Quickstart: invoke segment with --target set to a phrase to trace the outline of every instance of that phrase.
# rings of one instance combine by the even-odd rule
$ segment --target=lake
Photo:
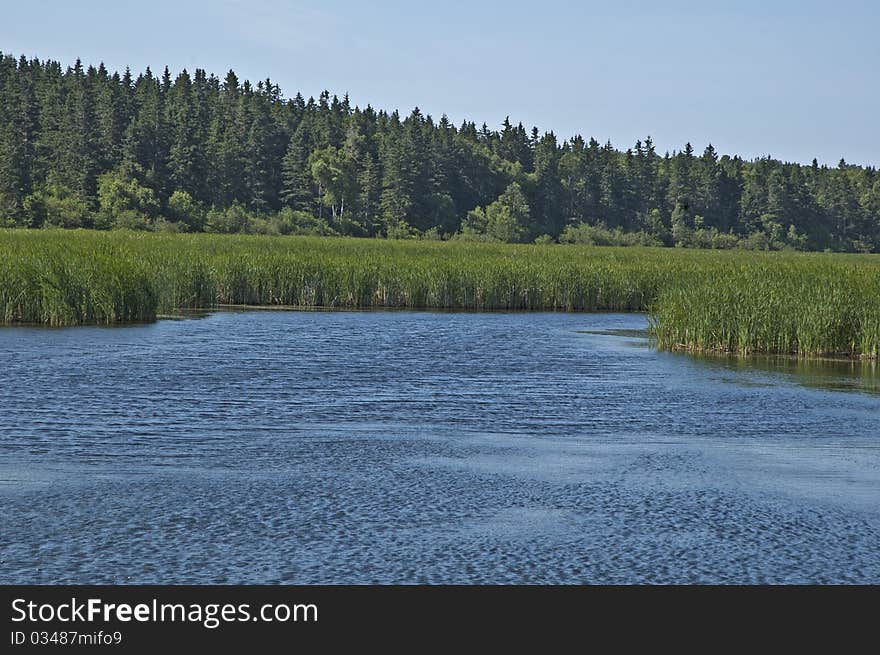
[[[643,314],[615,314],[232,311],[121,328],[0,328],[0,504],[0,583],[880,583],[880,386],[876,370],[860,364],[807,364],[780,360],[733,360],[660,353],[650,347]]]

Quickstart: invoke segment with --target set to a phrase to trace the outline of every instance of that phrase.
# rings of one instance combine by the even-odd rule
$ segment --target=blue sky
[[[408,112],[414,105],[438,118],[444,112],[457,123],[466,118],[498,127],[508,113],[512,121],[554,130],[562,138],[578,133],[626,148],[650,133],[661,152],[691,142],[699,152],[710,141],[719,151],[751,157],[769,154],[784,160],[836,164],[841,157],[852,163],[880,165],[880,2],[837,0],[704,2],[560,1],[447,2],[439,3],[398,2],[223,0],[211,2],[100,0],[79,3],[33,0],[5,5],[0,30],[0,51],[72,62],[77,58],[117,69],[204,68],[221,76],[230,68],[251,81],[271,77],[287,94],[349,93],[353,103]]]

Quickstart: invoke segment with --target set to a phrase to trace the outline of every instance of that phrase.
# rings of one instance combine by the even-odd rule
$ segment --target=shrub
[[[76,228],[89,226],[92,221],[88,200],[76,194],[66,186],[55,184],[49,184],[38,188],[34,193],[26,197],[23,203],[28,222],[34,227],[45,226],[49,227]]]
[[[108,226],[136,229],[147,229],[149,222],[158,216],[159,205],[152,189],[141,185],[133,178],[127,178],[119,172],[109,172],[98,177],[98,197],[102,222]]]

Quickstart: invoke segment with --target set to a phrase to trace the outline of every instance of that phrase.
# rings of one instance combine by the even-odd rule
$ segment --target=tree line
[[[202,71],[154,74],[149,68],[135,77],[80,63],[65,68],[59,63],[0,54],[0,225],[38,228],[44,226],[367,236],[477,239],[513,242],[567,242],[730,248],[880,251],[880,176],[875,168],[840,163],[835,167],[789,163],[766,157],[747,161],[737,156],[721,155],[710,145],[698,154],[689,143],[678,152],[658,154],[649,136],[625,151],[577,135],[567,140],[505,120],[498,130],[466,120],[456,127],[443,115],[438,121],[416,108],[408,115],[352,106],[347,96],[285,97],[273,81],[241,82],[232,70],[222,79]]]

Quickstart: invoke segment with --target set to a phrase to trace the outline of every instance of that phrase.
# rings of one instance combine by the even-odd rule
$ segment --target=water
[[[0,504],[0,583],[734,583],[880,582],[880,396],[874,371],[843,366],[800,368],[789,363],[706,360],[655,352],[642,334],[647,320],[640,315],[261,312],[215,313],[204,318],[122,328],[0,329]]]

